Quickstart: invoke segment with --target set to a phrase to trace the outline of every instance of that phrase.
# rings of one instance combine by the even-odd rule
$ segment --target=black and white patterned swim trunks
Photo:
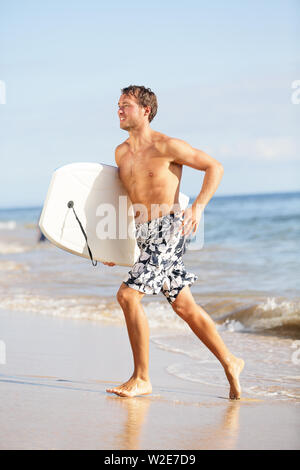
[[[192,285],[199,277],[186,271],[182,258],[186,250],[186,237],[182,235],[182,222],[184,216],[182,212],[177,212],[176,214],[172,213],[143,223],[136,224],[136,238],[138,246],[140,249],[140,255],[138,259],[130,270],[124,283],[130,287],[146,294],[157,294],[161,292],[165,295],[169,303],[172,304],[183,287]]]

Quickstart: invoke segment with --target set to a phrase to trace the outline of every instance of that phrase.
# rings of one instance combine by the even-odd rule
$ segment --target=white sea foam
[[[226,320],[222,325],[218,326],[218,330],[223,331],[225,330],[231,332],[243,331],[247,331],[247,329],[241,322],[234,320]]]
[[[77,320],[108,321],[113,323],[122,321],[123,319],[120,309],[118,309],[116,305],[115,308],[105,302],[91,300],[88,298],[60,297],[62,298],[38,295],[22,294],[17,294],[13,295],[2,295],[0,299],[0,308],[9,310],[30,312],[45,315],[68,318]]]
[[[78,296],[74,297],[70,296],[63,297],[59,297],[43,295],[34,295],[26,293],[17,293],[13,294],[2,294],[0,298],[0,308],[9,310],[30,312],[53,316],[79,320],[103,321],[111,323],[124,323],[124,315],[119,305],[116,300],[112,301],[106,300],[100,297],[84,296]],[[167,303],[155,302],[148,302],[143,306],[148,319],[150,328],[156,329],[157,328],[173,329],[181,331],[186,331],[188,327],[185,322],[178,317]],[[18,269],[17,263],[7,262],[2,262],[0,269],[9,269],[13,270]],[[20,264],[19,269],[23,269]]]
[[[292,361],[293,343],[291,339],[261,336],[245,332],[241,335],[225,328],[220,330],[220,334],[228,348],[238,357],[242,357],[246,364],[240,379],[244,396],[259,396],[276,399],[300,399],[299,391],[300,379],[298,372],[300,367]],[[217,391],[222,389],[226,397],[228,393],[228,383],[221,364],[196,336],[192,332],[186,333],[179,332],[176,334],[152,335],[151,340],[157,347],[170,353],[176,353],[177,362],[171,362],[166,369],[168,373],[184,381],[196,383],[211,387]]]
[[[262,396],[267,398],[286,399],[291,398],[296,399],[300,399],[299,388],[299,379],[289,380],[285,375],[285,370],[278,365],[277,368],[277,373],[279,377],[274,378],[266,368],[263,373],[259,367],[251,372],[244,370],[240,378],[242,387],[243,395],[256,396]],[[214,359],[209,360],[199,360],[191,362],[179,362],[168,365],[166,371],[170,374],[184,381],[197,383],[211,387],[216,390],[223,389],[225,396],[228,392],[228,382],[220,364]]]

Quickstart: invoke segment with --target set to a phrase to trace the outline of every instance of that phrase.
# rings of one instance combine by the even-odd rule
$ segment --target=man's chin
[[[123,131],[124,130],[128,131],[130,128],[128,125],[121,123],[120,122],[120,127]]]

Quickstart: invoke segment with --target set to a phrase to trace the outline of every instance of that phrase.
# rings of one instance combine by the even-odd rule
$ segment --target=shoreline
[[[298,401],[242,397],[241,401],[230,401],[219,387],[213,388],[202,384],[185,381],[166,372],[166,368],[177,359],[176,354],[161,349],[150,341],[150,375],[153,387],[152,395],[131,398],[122,398],[105,392],[107,387],[127,381],[132,371],[132,359],[126,328],[118,325],[105,325],[95,322],[37,315],[26,312],[16,312],[0,310],[1,338],[6,343],[6,364],[0,364],[1,403],[0,408],[1,436],[0,449],[105,449],[120,450],[159,449],[299,449],[299,419],[297,419]]]

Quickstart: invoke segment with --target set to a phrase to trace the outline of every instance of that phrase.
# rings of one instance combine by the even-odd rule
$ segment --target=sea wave
[[[232,300],[231,309],[228,300],[224,310],[227,312],[220,316],[220,312],[210,314],[216,323],[218,330],[232,332],[248,332],[277,335],[292,338],[299,338],[300,328],[300,301],[269,297],[264,301],[249,305],[241,305],[237,308],[236,298]],[[72,319],[78,319],[116,323],[124,323],[124,316],[122,310],[115,298],[87,295],[72,295],[59,297],[51,295],[36,295],[25,292],[21,294],[13,291],[11,294],[3,292],[0,298],[0,308],[11,310],[25,311],[55,316],[66,317]],[[187,330],[188,326],[173,310],[171,306],[164,300],[148,300],[142,304],[148,319],[150,327],[172,329],[179,331]],[[0,264],[0,270],[16,271],[29,269],[26,265],[5,261]]]
[[[102,321],[108,320],[112,322],[121,320],[117,307],[108,302],[102,301],[98,298],[94,299],[90,297],[53,297],[45,295],[34,295],[23,293],[24,294],[4,295],[0,296],[0,308],[8,310],[30,312],[45,315],[75,319]]]
[[[226,329],[233,331],[245,331],[277,333],[286,336],[295,337],[299,337],[300,333],[300,300],[296,299],[294,300],[272,297],[268,297],[265,301],[249,306],[243,306],[229,313],[218,319]]]
[[[108,300],[104,298],[93,296],[78,296],[52,297],[45,295],[34,295],[26,293],[16,294],[0,295],[0,308],[15,311],[20,311],[66,318],[77,320],[85,320],[123,324],[125,324],[124,315],[119,305],[116,300]],[[163,304],[159,302],[148,302],[144,307],[151,328],[173,328],[183,330],[187,328],[185,323],[176,315],[168,304]]]

